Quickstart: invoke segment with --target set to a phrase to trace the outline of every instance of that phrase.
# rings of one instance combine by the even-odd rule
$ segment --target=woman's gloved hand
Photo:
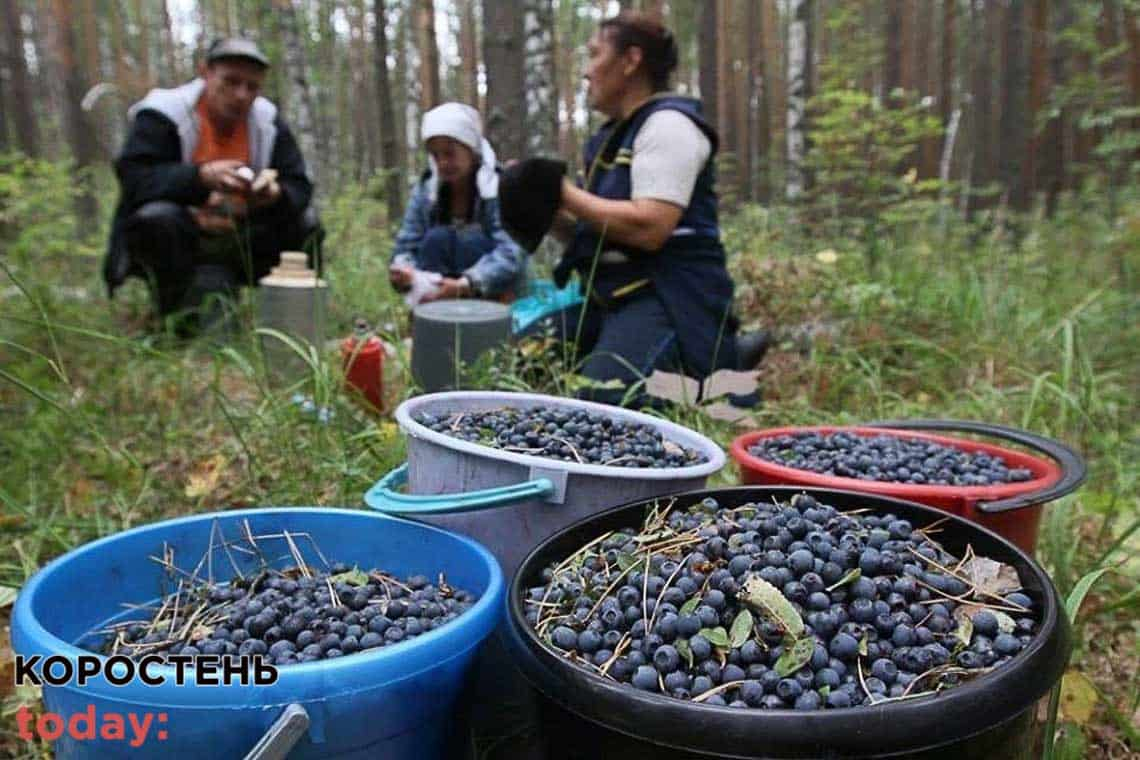
[[[567,170],[567,162],[546,158],[529,158],[509,165],[502,173],[499,184],[500,214],[503,227],[514,240],[527,251],[533,253],[551,227],[562,199],[562,182]]]

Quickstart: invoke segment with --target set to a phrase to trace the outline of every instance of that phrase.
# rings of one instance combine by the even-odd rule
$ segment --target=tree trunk
[[[1124,15],[1125,36],[1128,42],[1128,79],[1131,98],[1130,102],[1134,105],[1140,104],[1140,17],[1132,5],[1125,6]],[[1132,121],[1131,129],[1140,131],[1140,117],[1136,117]]]
[[[563,64],[556,69],[559,81],[558,89],[561,100],[561,113],[559,125],[559,154],[565,158],[571,168],[571,177],[578,167],[578,142],[575,122],[577,87],[578,58],[575,54],[580,27],[576,4],[571,2],[561,2],[558,9],[559,17],[557,44],[558,58]]]
[[[363,10],[364,4],[363,0],[356,0],[345,10],[349,21],[348,75],[351,81],[351,90],[353,94],[366,91],[367,81],[363,71],[365,61],[363,53],[366,42],[366,18]],[[370,155],[371,141],[368,128],[368,104],[357,97],[350,97],[351,105],[349,117],[351,121],[355,158],[356,179],[362,181],[367,178],[374,161]]]
[[[80,104],[85,92],[85,84],[77,55],[73,32],[74,26],[74,10],[71,0],[53,0],[52,5],[54,26],[56,58],[63,78],[64,92],[64,106],[62,115],[67,137],[71,145],[77,169],[79,193],[76,198],[76,211],[81,219],[91,224],[96,221],[97,209],[90,171],[96,160],[98,148],[95,139],[95,133]]]
[[[762,0],[762,19],[766,75],[765,84],[768,138],[768,148],[765,153],[765,164],[767,168],[769,198],[776,198],[782,188],[777,185],[778,171],[782,169],[785,152],[783,148],[786,142],[785,125],[787,106],[787,79],[784,38],[784,29],[776,0]]]
[[[374,14],[376,21],[376,31],[374,38],[376,68],[374,77],[380,117],[381,149],[381,165],[385,174],[385,190],[389,225],[397,223],[402,217],[403,202],[402,197],[402,178],[405,170],[401,158],[395,121],[395,109],[390,86],[388,63],[388,48],[385,0],[374,0]]]
[[[38,156],[40,145],[39,129],[34,110],[34,100],[31,95],[26,59],[24,52],[23,19],[18,0],[0,0],[4,18],[5,47],[7,60],[8,82],[6,93],[10,98],[11,109],[8,115],[12,127],[13,141],[28,156]]]
[[[359,78],[356,92],[375,92],[375,69],[371,61],[371,51],[375,49],[368,39],[368,22],[369,10],[366,0],[356,0],[360,34],[357,55]],[[371,177],[380,163],[381,141],[378,103],[369,97],[360,104],[366,149],[364,153],[367,157],[363,167],[365,177]]]
[[[475,0],[461,0],[461,19],[459,33],[459,40],[462,75],[461,79],[463,100],[474,107],[480,108],[478,88],[478,73],[479,57],[478,32],[475,11]]]
[[[719,112],[718,81],[718,28],[717,15],[719,3],[715,0],[709,0],[701,5],[700,18],[699,61],[699,84],[704,114],[714,128],[719,132],[721,125],[718,118]]]
[[[921,0],[916,16],[917,27],[915,37],[916,42],[915,53],[915,61],[921,61],[916,70],[917,86],[932,112],[935,106],[935,99],[939,85],[937,79],[938,71],[935,42],[935,0]],[[919,176],[923,178],[936,178],[939,174],[939,146],[941,141],[936,134],[922,139],[920,149]]]
[[[324,176],[323,163],[324,156],[318,153],[318,145],[323,145],[324,140],[318,140],[314,101],[308,77],[307,54],[307,35],[303,35],[297,12],[292,0],[274,0],[277,21],[284,48],[284,67],[289,84],[291,111],[290,116],[291,126],[296,135],[309,172],[318,181]]]
[[[771,73],[766,61],[767,51],[765,41],[768,35],[767,22],[764,11],[764,6],[769,5],[772,0],[750,0],[750,7],[755,10],[755,28],[749,36],[751,49],[750,57],[755,85],[756,99],[755,122],[753,130],[755,137],[755,167],[758,174],[755,199],[765,203],[769,202],[771,176],[770,155],[771,135],[770,131],[771,109]]]
[[[1002,83],[1002,111],[999,141],[999,155],[1001,178],[1014,208],[1025,209],[1027,197],[1023,180],[1023,165],[1030,134],[1026,111],[1026,92],[1029,85],[1025,59],[1025,13],[1024,0],[1010,0],[1005,17]]]
[[[487,82],[486,128],[493,145],[503,161],[524,157],[526,150],[526,118],[524,9],[522,0],[483,0],[484,31],[483,42]]]
[[[134,100],[137,95],[128,63],[127,51],[124,44],[125,32],[125,18],[120,0],[109,0],[110,12],[111,44],[111,54],[113,61],[114,80],[130,100]],[[93,75],[89,74],[93,82],[99,81]]]
[[[731,117],[733,106],[731,79],[731,63],[733,52],[731,29],[732,25],[730,0],[715,0],[716,6],[717,34],[717,64],[716,71],[717,93],[717,127],[720,133],[724,153],[732,153],[735,149],[735,142],[732,135],[733,125]]]
[[[526,42],[525,81],[526,103],[527,147],[529,154],[551,154],[556,150],[558,131],[558,107],[556,87],[556,65],[553,46],[554,10],[551,0],[526,0],[526,14],[525,18]]]
[[[744,45],[743,87],[742,110],[743,118],[739,130],[742,137],[742,150],[741,170],[744,180],[742,188],[742,197],[749,202],[755,200],[757,193],[755,158],[757,111],[759,97],[756,61],[758,48],[759,16],[756,0],[745,0]]]
[[[435,9],[433,0],[415,0],[416,16],[417,44],[419,59],[420,107],[425,112],[441,103],[441,93],[439,69],[439,53],[436,39],[435,20]]]
[[[142,91],[149,90],[154,84],[153,72],[151,66],[151,44],[150,23],[148,15],[148,6],[144,5],[143,0],[132,0],[132,8],[135,21],[138,26],[138,72]]]
[[[885,94],[889,97],[895,90],[903,87],[903,17],[904,13],[903,0],[886,0],[886,20],[885,35],[886,43],[884,63],[884,86]]]
[[[788,38],[787,71],[788,90],[787,121],[787,172],[786,195],[789,201],[796,201],[808,187],[808,179],[803,164],[808,147],[806,135],[806,103],[811,94],[810,90],[812,59],[811,0],[788,0],[790,22]]]
[[[737,103],[733,62],[735,55],[735,36],[733,32],[733,3],[729,0],[716,0],[717,8],[717,122],[721,145],[720,156],[723,167],[720,174],[721,195],[726,206],[734,207],[738,198],[741,181],[739,169],[739,144],[735,114]]]
[[[910,96],[920,89],[920,79],[917,69],[917,37],[919,24],[918,19],[920,5],[924,0],[910,0],[902,4],[900,37],[901,45],[901,53],[900,68],[901,86]]]
[[[1048,162],[1042,160],[1041,154],[1049,149],[1055,125],[1052,119],[1038,130],[1037,124],[1038,118],[1047,103],[1049,91],[1049,81],[1047,65],[1050,51],[1048,8],[1048,0],[1032,0],[1030,7],[1029,35],[1030,65],[1029,98],[1027,120],[1030,131],[1030,143],[1024,163],[1023,183],[1027,197],[1031,203],[1042,186],[1047,187],[1050,181],[1043,171]]]
[[[973,160],[971,171],[972,182],[975,189],[989,184],[994,176],[994,159],[993,142],[995,138],[992,128],[992,83],[994,72],[992,42],[994,36],[991,31],[992,13],[979,9],[974,12],[977,32],[973,36],[978,49],[973,59],[973,117],[971,121]],[[969,208],[971,212],[983,206],[983,199],[972,196]]]
[[[329,0],[319,0],[316,10],[319,41],[316,50],[317,60],[313,82],[317,124],[317,132],[320,136],[325,165],[324,180],[332,187],[339,185],[341,167],[345,158],[339,133],[336,127],[338,110],[333,106],[339,69],[336,51],[337,39],[333,24],[334,7],[335,3]],[[379,30],[383,28],[378,21]]]
[[[100,31],[99,24],[99,15],[96,8],[96,0],[80,0],[80,14],[82,34],[74,40],[77,47],[77,59],[81,53],[84,68],[88,81],[96,82],[101,78],[101,58],[99,48]]]
[[[942,0],[943,11],[941,45],[941,50],[939,104],[943,127],[947,127],[954,109],[954,88],[956,73],[955,61],[956,53],[957,0]]]
[[[164,63],[165,67],[164,76],[160,78],[161,83],[167,86],[172,86],[179,78],[178,56],[175,42],[173,37],[172,22],[168,6],[169,0],[160,0],[163,27],[162,32],[162,43],[166,53]]]

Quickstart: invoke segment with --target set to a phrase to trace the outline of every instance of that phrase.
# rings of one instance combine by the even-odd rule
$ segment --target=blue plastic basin
[[[458,701],[475,653],[502,616],[504,585],[501,570],[492,555],[475,541],[429,526],[362,511],[297,507],[220,512],[152,524],[95,541],[58,558],[35,575],[22,589],[12,616],[12,646],[18,654],[64,655],[70,658],[87,653],[76,646],[86,634],[123,615],[123,605],[157,599],[164,570],[147,556],[161,557],[165,546],[173,548],[175,565],[191,571],[208,548],[214,519],[226,538],[238,538],[247,519],[254,536],[285,531],[310,534],[326,558],[369,569],[377,567],[395,575],[423,574],[435,580],[441,571],[451,585],[481,594],[473,608],[447,625],[399,644],[331,660],[283,667],[274,685],[177,686],[172,677],[158,687],[136,682],[116,688],[100,677],[85,685],[44,686],[45,710],[69,716],[95,706],[97,718],[107,712],[166,712],[167,723],[152,728],[150,739],[138,749],[128,749],[123,741],[73,740],[66,733],[55,745],[58,758],[85,758],[121,756],[164,758],[243,757],[289,704],[298,702],[309,713],[310,727],[289,758],[443,758]],[[225,580],[233,576],[232,566],[221,551],[213,551],[213,578]],[[295,564],[278,541],[277,567]],[[315,554],[300,538],[297,542],[308,563],[316,564]],[[154,737],[158,727],[168,732],[164,741]]]

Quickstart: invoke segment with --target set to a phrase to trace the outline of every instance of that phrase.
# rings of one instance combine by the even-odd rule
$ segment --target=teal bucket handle
[[[408,466],[406,462],[384,476],[365,493],[364,500],[369,507],[387,514],[402,515],[427,515],[477,511],[533,499],[549,500],[559,494],[555,482],[547,477],[539,477],[522,483],[480,490],[450,494],[416,495],[402,493],[396,490],[407,483]]]

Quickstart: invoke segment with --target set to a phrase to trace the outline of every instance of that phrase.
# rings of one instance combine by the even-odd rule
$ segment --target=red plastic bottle
[[[368,335],[369,331],[366,323],[358,321],[353,335],[342,341],[341,350],[345,371],[345,382],[347,391],[358,393],[365,398],[375,411],[383,411],[383,366],[384,348],[381,340],[374,335]]]

